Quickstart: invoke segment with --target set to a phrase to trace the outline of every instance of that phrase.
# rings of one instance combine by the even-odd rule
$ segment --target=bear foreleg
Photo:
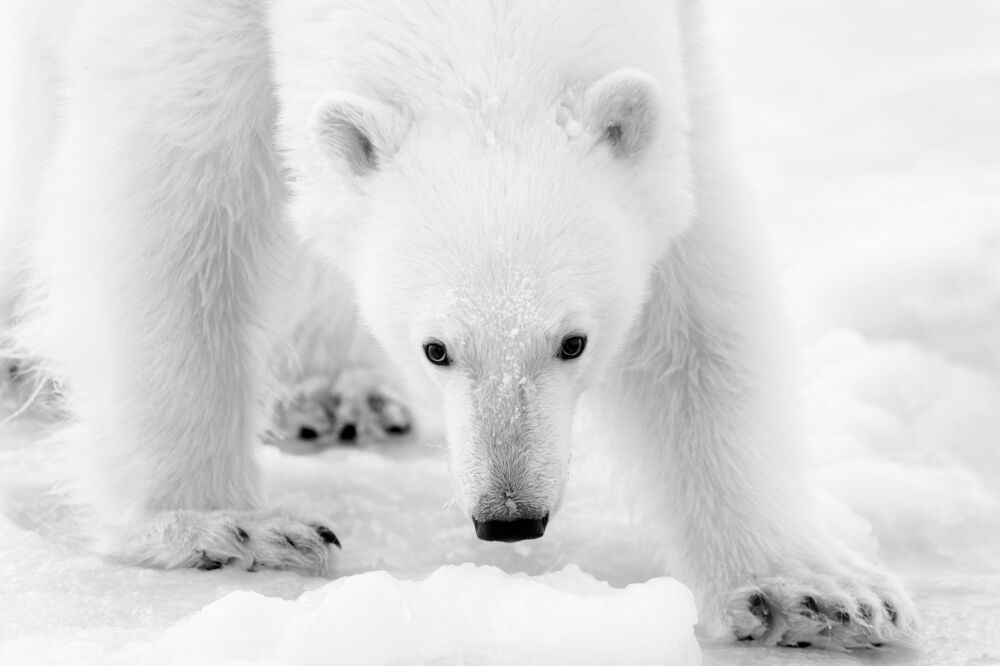
[[[336,538],[324,521],[264,512],[255,451],[266,413],[268,293],[278,284],[285,236],[280,217],[283,189],[274,136],[274,102],[265,11],[256,1],[211,3],[189,0],[180,2],[91,3],[81,7],[66,64],[63,121],[47,172],[32,260],[34,271],[20,339],[64,390],[73,425],[67,430],[77,491],[92,511],[103,553],[124,561],[164,567],[235,564],[323,571]]]
[[[714,228],[702,220],[675,244],[652,277],[651,294],[634,343],[627,346],[617,381],[611,383],[604,403],[616,405],[615,425],[628,433],[621,445],[629,448],[657,530],[669,534],[677,555],[672,573],[692,588],[699,602],[701,623],[709,632],[770,644],[834,648],[869,647],[889,642],[906,643],[912,640],[915,612],[906,594],[894,580],[830,534],[812,507],[809,485],[803,482],[793,446],[796,418],[780,378],[781,335],[769,314],[768,285],[752,272],[756,249],[736,228]]]

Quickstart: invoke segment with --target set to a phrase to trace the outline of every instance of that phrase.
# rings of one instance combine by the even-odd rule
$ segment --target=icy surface
[[[699,648],[690,628],[697,616],[689,590],[672,579],[657,579],[619,591],[586,575],[570,564],[564,571],[536,577],[511,576],[498,569],[470,564],[441,568],[422,582],[398,581],[386,572],[376,571],[340,579],[301,597],[296,604],[250,592],[235,592],[214,603],[165,633],[160,642],[176,657],[193,659],[208,656],[263,661],[273,659],[291,664],[323,664],[342,659],[356,665],[395,663],[460,663],[545,664],[561,661],[577,664],[613,664],[624,648],[640,663],[699,664]],[[262,625],[264,632],[248,636],[244,626]]]
[[[810,476],[830,500],[817,517],[901,573],[924,615],[922,650],[845,655],[703,643],[705,663],[996,663],[1000,661],[1000,128],[1000,5],[990,0],[879,0],[845,3],[834,0],[717,1],[724,56],[751,187],[760,209],[773,226],[793,321],[802,343],[801,374],[808,407]],[[649,655],[683,643],[690,610],[685,593],[663,578],[641,525],[632,524],[599,457],[581,448],[562,509],[540,541],[509,545],[478,542],[468,521],[451,507],[444,451],[421,440],[399,447],[343,449],[297,458],[268,449],[264,459],[274,502],[329,514],[345,547],[339,580],[332,582],[276,572],[154,572],[116,566],[87,554],[70,515],[48,491],[43,425],[24,419],[0,430],[0,664],[273,663],[361,663],[414,654],[448,663],[490,663],[522,649],[546,663],[587,663],[583,650]],[[545,644],[547,628],[574,632]]]

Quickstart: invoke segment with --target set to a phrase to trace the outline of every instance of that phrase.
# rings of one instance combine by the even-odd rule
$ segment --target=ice
[[[772,223],[791,318],[801,342],[800,374],[807,407],[809,481],[827,496],[819,520],[901,573],[923,616],[923,645],[918,651],[881,652],[877,663],[1000,663],[1000,248],[1000,165],[999,4],[991,1],[883,0],[867,3],[717,0],[721,42],[750,187],[765,218]],[[529,644],[550,663],[579,663],[584,644],[623,655],[685,644],[689,605],[681,591],[664,579],[643,525],[632,524],[602,458],[582,438],[563,507],[541,540],[511,545],[478,542],[467,519],[450,506],[450,478],[440,441],[414,441],[402,446],[330,450],[315,456],[293,457],[268,449],[263,458],[273,502],[331,516],[344,546],[340,579],[333,582],[274,572],[156,572],[120,567],[87,554],[80,532],[47,483],[43,425],[24,419],[0,429],[0,664],[283,663],[320,654],[326,663],[355,663],[408,649],[421,656],[454,646],[441,663],[470,647],[478,613],[522,612],[505,626],[533,617],[520,639],[478,634],[482,649],[465,654],[476,664]],[[872,657],[703,643],[705,663],[818,664],[872,661]],[[578,629],[557,647],[543,642],[550,624]],[[604,631],[629,614],[628,641]],[[427,640],[412,647],[416,628]],[[562,614],[573,622],[545,622]]]
[[[570,565],[558,572],[536,577],[507,575],[498,568],[467,564],[440,568],[422,581],[400,580],[385,572],[374,571],[338,580],[306,594],[293,603],[248,592],[232,592],[164,633],[158,647],[175,660],[238,659],[249,663],[326,664],[331,662],[364,665],[407,663],[546,664],[550,663],[605,664],[614,662],[625,646],[637,663],[700,664],[700,653],[691,628],[697,618],[689,590],[673,580],[662,578],[616,590]]]

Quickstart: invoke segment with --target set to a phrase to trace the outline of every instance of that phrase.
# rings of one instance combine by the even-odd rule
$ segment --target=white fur
[[[239,512],[248,532],[271,521],[269,514],[258,513],[263,500],[252,447],[262,426],[267,342],[262,325],[288,242],[280,218],[283,189],[273,133],[274,115],[265,18],[259,2],[163,3],[149,1],[128,3],[85,2],[75,5],[57,61],[62,67],[42,80],[60,79],[59,114],[36,148],[49,156],[38,198],[26,209],[32,234],[25,257],[31,275],[15,334],[22,349],[62,384],[73,419],[71,430],[79,495],[92,508],[105,551],[131,559],[166,564],[190,561],[191,529],[209,540],[232,539],[208,513],[187,522],[187,532],[170,528],[178,511]],[[141,557],[133,550],[139,533],[152,550]],[[35,118],[33,108],[24,108],[24,118]]]
[[[120,558],[161,566],[198,566],[201,551],[220,554],[211,561],[248,559],[232,534],[288,534],[314,522],[291,518],[284,528],[262,511],[252,453],[266,382],[267,320],[283,310],[267,299],[294,255],[280,217],[286,180],[295,194],[290,210],[302,238],[343,271],[357,295],[362,320],[411,380],[435,387],[441,396],[460,506],[479,520],[537,517],[557,510],[567,477],[573,412],[584,395],[616,432],[611,445],[651,504],[650,529],[673,534],[679,547],[671,570],[697,592],[705,626],[771,642],[854,646],[907,637],[914,611],[897,584],[838,543],[811,520],[792,451],[799,432],[777,375],[782,328],[767,297],[774,290],[757,268],[768,263],[730,175],[698,2],[595,1],[278,0],[271,13],[273,60],[260,1],[91,2],[78,6],[63,48],[61,79],[61,121],[27,152],[49,157],[35,207],[7,203],[5,210],[31,210],[29,307],[17,319],[21,344],[64,384],[76,420],[84,490]],[[563,336],[587,334],[587,351],[573,362],[555,358]],[[431,366],[420,348],[429,339],[444,342],[455,358],[450,367]],[[321,568],[322,543],[302,563],[259,551],[252,558],[307,570]],[[311,307],[298,339],[317,340],[329,330]],[[287,154],[288,179],[281,179],[276,144]],[[272,92],[282,100],[276,143]],[[842,609],[848,619],[834,627],[831,618]]]

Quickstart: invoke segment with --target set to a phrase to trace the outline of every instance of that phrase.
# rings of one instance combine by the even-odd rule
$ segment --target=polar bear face
[[[440,392],[459,504],[476,523],[480,538],[510,540],[540,536],[549,515],[559,506],[569,469],[571,421],[580,393],[602,381],[612,364],[642,362],[623,352],[642,307],[653,264],[687,221],[683,204],[667,218],[646,177],[658,169],[657,158],[683,159],[682,151],[665,150],[659,142],[661,115],[654,82],[639,72],[618,72],[553,105],[512,107],[490,117],[463,109],[444,109],[430,117],[414,117],[384,102],[336,93],[321,99],[311,121],[318,146],[345,177],[353,193],[347,225],[313,241],[339,259],[356,286],[361,314],[385,349],[412,378],[432,383]],[[511,521],[530,526],[516,533],[482,527]]]

